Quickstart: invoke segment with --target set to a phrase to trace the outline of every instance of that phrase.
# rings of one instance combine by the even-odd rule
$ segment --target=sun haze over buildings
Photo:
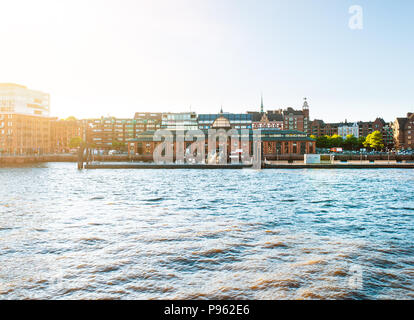
[[[112,115],[119,117],[129,117],[132,112],[196,112],[202,114],[219,112],[221,104],[227,112],[240,113],[257,109],[257,97],[263,92],[270,110],[301,107],[301,97],[307,96],[312,102],[313,116],[329,122],[370,120],[380,116],[389,121],[412,107],[412,71],[414,67],[412,56],[414,45],[412,41],[414,3],[406,0],[376,1],[361,0],[357,2],[364,10],[364,29],[352,30],[349,25],[351,1],[263,0],[208,0],[203,1],[181,0],[117,0],[63,1],[42,0],[36,1],[17,0],[3,2],[0,23],[0,36],[7,49],[0,52],[1,82],[21,83],[50,93],[53,98],[52,116],[65,117],[72,115],[81,118]]]
[[[0,83],[0,113],[13,113],[40,116],[50,116],[50,95],[40,91],[32,90],[22,85],[9,83]]]

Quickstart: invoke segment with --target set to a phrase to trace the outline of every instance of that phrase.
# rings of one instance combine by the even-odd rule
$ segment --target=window
[[[268,148],[268,154],[271,154],[273,150],[271,142],[270,144],[269,142],[267,148],[268,146],[267,150]]]
[[[306,144],[304,143],[300,143],[300,152],[301,154],[305,154],[306,152]]]

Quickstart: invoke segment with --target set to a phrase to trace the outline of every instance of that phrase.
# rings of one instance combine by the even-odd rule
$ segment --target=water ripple
[[[9,186],[0,190],[0,298],[9,299],[296,299],[405,299],[414,297],[414,207],[412,184],[414,172],[405,170],[244,170],[240,171],[224,170],[132,170],[78,171],[74,165],[61,163],[27,168],[0,168],[0,184]],[[353,287],[351,281],[359,269],[362,276],[361,286]]]

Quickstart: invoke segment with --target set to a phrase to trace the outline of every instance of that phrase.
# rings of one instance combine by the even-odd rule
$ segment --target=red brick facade
[[[397,118],[393,124],[394,136],[395,147],[399,150],[404,149],[409,149],[414,150],[414,113],[408,113],[406,118]]]

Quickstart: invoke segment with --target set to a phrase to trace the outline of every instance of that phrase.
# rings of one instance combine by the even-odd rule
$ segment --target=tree
[[[73,137],[70,139],[69,146],[71,149],[78,148],[79,148],[81,144],[83,141],[81,137]]]
[[[322,137],[317,137],[316,140],[316,147],[321,148],[328,148],[329,146],[328,147],[329,142],[328,140],[328,136],[320,136]]]
[[[345,149],[348,150],[356,150],[354,149],[358,148],[359,143],[357,138],[354,135],[350,134],[352,135],[347,135],[345,139],[343,144]]]
[[[77,119],[73,116],[70,116],[64,120],[68,121],[76,121]]]
[[[384,144],[382,135],[380,131],[374,131],[374,132],[370,134],[367,136],[363,145],[366,147],[368,147],[377,150],[377,151],[382,149],[383,147],[384,149]]]
[[[328,138],[329,143],[329,147],[333,148],[336,147],[342,147],[344,142],[342,137],[338,135],[332,135],[332,136]]]
[[[362,136],[358,138],[358,146],[356,147],[361,148],[364,146],[364,143],[366,139],[367,138]]]

